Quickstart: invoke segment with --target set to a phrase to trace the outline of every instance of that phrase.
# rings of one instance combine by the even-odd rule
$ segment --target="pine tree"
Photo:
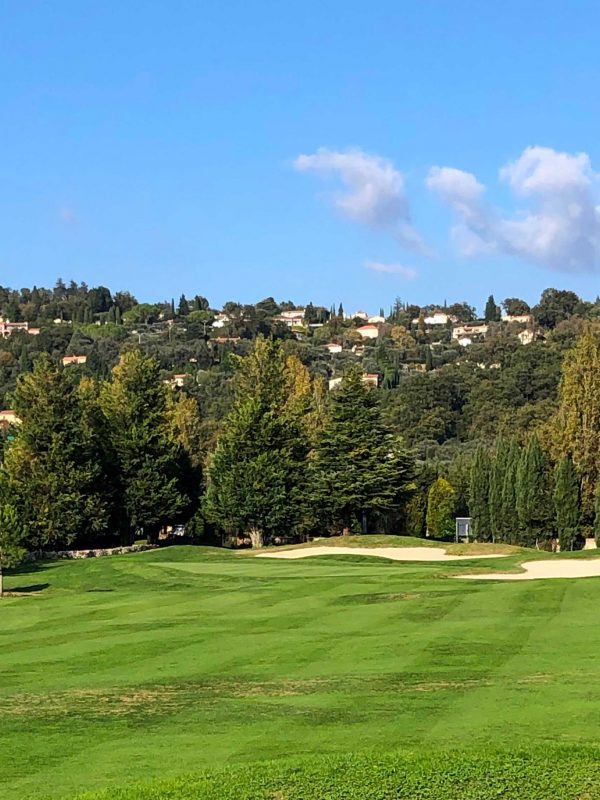
[[[21,421],[17,437],[8,447],[5,453],[4,467],[10,501],[18,510],[21,519],[27,530],[28,544],[33,547],[67,546],[79,539],[86,540],[106,533],[109,517],[102,466],[97,459],[95,432],[86,429],[83,423],[84,409],[78,387],[67,372],[58,369],[45,353],[36,359],[33,372],[20,377],[13,398],[13,407]]]
[[[517,474],[516,503],[522,541],[526,546],[538,545],[540,539],[547,538],[550,532],[551,511],[552,507],[551,498],[548,489],[546,472],[547,464],[538,439],[535,433],[530,439],[520,458]]]
[[[136,531],[143,531],[152,541],[164,525],[178,520],[189,507],[190,501],[183,489],[182,463],[180,446],[172,437],[168,410],[166,388],[160,379],[160,366],[154,359],[143,356],[139,351],[130,351],[123,354],[112,372],[112,380],[103,384],[100,396],[101,406],[107,425],[115,460],[114,469],[118,477],[118,501],[122,529],[131,539]]]
[[[491,538],[491,525],[489,508],[491,462],[488,451],[485,447],[481,446],[477,449],[472,466],[469,491],[469,509],[472,522],[472,529],[475,539],[485,541]]]
[[[323,431],[315,446],[312,462],[312,493],[314,506],[321,510],[325,522],[334,529],[349,532],[367,531],[368,515],[380,514],[401,509],[413,490],[413,461],[400,442],[390,434],[382,421],[376,393],[363,383],[361,369],[354,368],[346,374],[341,385],[330,393],[327,416]]]
[[[555,468],[553,497],[555,512],[555,524],[558,535],[561,550],[573,550],[578,534],[580,515],[579,490],[579,481],[571,459],[567,457],[562,459]]]
[[[453,536],[455,532],[455,521],[454,517],[456,494],[454,489],[444,477],[438,477],[431,487],[428,494],[427,513],[426,521],[428,534],[438,538],[443,538],[447,539]]]
[[[298,531],[308,515],[305,498],[306,490],[306,458],[310,447],[306,424],[309,416],[312,387],[307,370],[296,358],[286,358],[280,341],[267,340],[259,336],[250,355],[239,362],[234,406],[226,421],[209,466],[209,479],[206,506],[209,517],[228,533],[248,534],[254,547],[260,547],[277,533],[288,534]]]

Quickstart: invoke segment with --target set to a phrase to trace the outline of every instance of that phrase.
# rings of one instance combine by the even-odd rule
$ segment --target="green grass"
[[[31,566],[7,578],[7,588],[16,594],[0,603],[0,796],[22,800],[72,797],[80,793],[158,779],[177,782],[146,790],[115,790],[110,798],[266,798],[273,800],[360,798],[532,797],[536,794],[456,794],[457,776],[449,766],[438,780],[455,780],[454,796],[448,783],[434,795],[418,785],[424,774],[438,774],[441,764],[458,765],[483,792],[488,771],[500,782],[504,763],[514,762],[530,784],[534,771],[549,787],[560,781],[566,794],[548,792],[537,797],[600,798],[595,751],[572,748],[597,742],[600,736],[599,579],[493,583],[448,580],[459,573],[514,569],[533,554],[518,551],[499,560],[447,563],[410,563],[343,555],[288,561],[253,558],[210,548],[181,547],[124,556]],[[364,770],[367,757],[378,782],[397,780],[387,794],[373,794],[358,779],[356,793],[342,795],[327,787]],[[412,794],[398,794],[398,773],[406,785],[417,780]]]

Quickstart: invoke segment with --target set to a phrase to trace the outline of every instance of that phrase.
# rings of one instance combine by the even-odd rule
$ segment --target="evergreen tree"
[[[308,432],[306,428],[307,413],[310,409],[311,385],[307,370],[296,358],[286,359],[281,342],[259,336],[250,355],[239,362],[234,406],[227,418],[209,466],[209,478],[206,502],[208,516],[226,532],[250,535],[253,547],[260,547],[277,533],[286,534],[297,532],[307,517],[305,494],[306,459],[309,448]]]
[[[178,314],[181,318],[190,314],[190,308],[188,302],[184,294],[182,294],[179,301],[178,310]]]
[[[503,495],[505,476],[508,464],[509,452],[509,444],[504,440],[500,440],[497,444],[493,460],[491,461],[490,476],[489,505],[490,527],[493,541],[497,540],[503,540],[504,536],[504,516]]]
[[[343,304],[340,302],[338,309],[337,315],[339,318],[339,319],[343,320],[344,316],[344,311]]]
[[[496,322],[500,320],[500,309],[496,304],[493,295],[490,295],[486,303],[484,315],[485,321],[486,323]]]
[[[36,360],[33,372],[19,377],[13,400],[13,407],[21,421],[17,437],[6,449],[4,465],[9,496],[27,530],[28,544],[33,547],[66,546],[78,540],[87,541],[105,533],[108,526],[109,515],[101,464],[97,461],[95,431],[86,430],[82,422],[84,410],[78,388],[66,371],[59,370],[45,353]]]
[[[115,306],[115,322],[118,326],[122,324],[122,319],[121,310],[119,306],[117,306],[119,305]]]
[[[329,394],[328,412],[323,431],[316,444],[312,461],[312,493],[315,507],[321,509],[324,518],[333,528],[347,532],[367,531],[367,515],[380,514],[401,509],[413,490],[413,461],[400,442],[391,435],[382,421],[376,392],[363,384],[361,369],[354,368],[346,374],[341,385]]]
[[[160,369],[156,360],[144,356],[138,351],[131,351],[122,355],[119,362],[112,372],[112,380],[103,384],[100,396],[101,407],[107,422],[111,445],[115,455],[115,470],[118,476],[118,504],[123,530],[131,539],[136,531],[142,531],[153,541],[164,525],[179,520],[188,509],[190,501],[183,489],[181,449],[172,436],[167,404],[167,389],[160,379]]]
[[[455,521],[454,517],[456,496],[453,488],[446,478],[440,477],[431,485],[428,496],[427,513],[427,533],[437,538],[451,538],[455,533]]]
[[[426,371],[430,372],[433,368],[433,360],[431,348],[428,344],[425,349],[425,363]]]
[[[555,524],[559,539],[561,550],[573,550],[577,538],[580,518],[579,487],[579,481],[571,459],[567,457],[562,459],[556,467],[554,478],[554,491],[553,496],[555,512]]]
[[[580,491],[582,510],[582,524],[592,527],[594,516],[594,489],[600,478],[598,455],[600,451],[600,353],[596,334],[589,330],[578,339],[574,348],[565,355],[559,392],[559,407],[556,419],[554,441],[555,457],[559,460],[565,457],[570,457],[580,479]]]
[[[488,451],[485,447],[481,446],[477,449],[472,466],[469,491],[469,509],[472,520],[472,531],[475,539],[486,541],[491,537],[491,525],[489,508],[491,462]]]
[[[0,598],[2,598],[4,593],[3,576],[4,569],[18,564],[24,555],[25,551],[22,545],[25,535],[25,528],[14,506],[9,503],[4,501],[0,501]]]
[[[109,323],[115,324],[116,322],[116,312],[115,307],[113,304],[109,309],[107,313],[106,322]]]
[[[518,541],[519,528],[518,517],[516,509],[516,491],[518,464],[520,460],[520,448],[516,441],[512,440],[509,445],[506,461],[502,489],[502,499],[500,528],[502,540],[510,543],[514,543]]]
[[[535,433],[530,439],[520,458],[517,474],[516,503],[522,541],[526,546],[538,545],[540,539],[547,538],[550,532],[551,510],[552,506],[551,499],[548,489],[546,472],[547,464],[538,439]]]

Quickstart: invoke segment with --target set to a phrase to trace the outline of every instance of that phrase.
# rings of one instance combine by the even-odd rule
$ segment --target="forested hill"
[[[180,473],[183,481],[197,481],[182,493],[191,503],[173,506],[170,519],[185,519],[198,506],[206,481],[196,480],[228,425],[234,428],[235,414],[224,424],[233,408],[235,376],[240,357],[253,353],[257,341],[273,340],[281,357],[292,358],[299,386],[303,369],[314,390],[307,412],[318,417],[345,374],[360,375],[377,407],[373,450],[365,438],[365,457],[384,453],[383,429],[394,435],[417,465],[412,486],[390,519],[378,525],[419,535],[425,531],[428,497],[434,483],[444,505],[444,493],[452,490],[451,514],[473,514],[473,462],[478,446],[492,449],[505,442],[501,463],[503,471],[509,446],[523,448],[535,431],[548,460],[543,470],[546,482],[560,455],[574,456],[570,442],[556,443],[549,428],[558,415],[561,375],[574,358],[593,359],[580,342],[600,328],[600,299],[589,303],[567,290],[546,289],[535,307],[515,297],[497,304],[491,295],[483,305],[481,314],[464,302],[418,307],[397,299],[386,309],[360,311],[310,303],[305,307],[268,298],[252,306],[229,302],[217,310],[202,295],[157,303],[139,302],[131,293],[59,280],[54,288],[0,289],[0,402],[5,410],[33,407],[25,392],[51,391],[57,380],[79,388],[68,413],[93,415],[87,400],[99,393],[103,424],[111,425],[119,417],[109,392],[119,392],[119,381],[131,391],[131,382],[150,380],[169,387],[163,422],[168,419],[171,440],[183,445],[191,468]],[[588,528],[593,524],[595,467],[585,466],[585,453],[577,467]],[[496,451],[489,450],[487,466],[479,455],[480,495],[487,500]],[[44,365],[30,385],[17,380],[34,372],[37,360]],[[150,358],[139,363],[122,361],[130,351]],[[126,527],[131,532],[145,527],[131,516]],[[222,519],[221,530],[236,530],[231,520]],[[484,517],[484,539],[493,529],[492,522]],[[14,429],[5,426],[5,439],[14,439]],[[309,438],[304,458],[316,444]],[[117,519],[104,523],[117,531]],[[323,451],[323,466],[332,454]],[[125,514],[123,498],[117,514]],[[287,399],[279,412],[287,413]]]

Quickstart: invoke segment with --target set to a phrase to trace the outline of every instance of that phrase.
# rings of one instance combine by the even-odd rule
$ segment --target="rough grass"
[[[302,760],[291,766],[271,763],[185,776],[169,781],[158,781],[106,792],[87,794],[79,800],[492,800],[511,798],[522,800],[595,800],[600,797],[600,748],[551,748],[547,750],[511,752],[484,751],[477,753],[465,751],[411,754],[357,755]]]
[[[467,571],[514,569],[532,554],[514,553],[501,559],[439,563],[393,562],[350,555],[293,561],[247,558],[211,548],[174,547],[157,551],[99,559],[31,565],[7,576],[8,589],[16,594],[0,602],[0,796],[24,800],[71,797],[85,791],[113,790],[113,798],[268,798],[272,800],[377,798],[372,785],[357,780],[355,795],[338,793],[339,774],[366,771],[365,757],[382,787],[410,762],[411,780],[457,762],[478,780],[489,771],[480,759],[493,758],[499,781],[503,767],[524,752],[521,779],[532,782],[534,773],[547,774],[549,790],[538,798],[585,798],[584,790],[569,781],[593,774],[578,772],[562,755],[543,757],[559,744],[571,747],[600,739],[599,579],[497,583],[448,580]],[[457,792],[450,766],[437,778],[440,797],[489,797]],[[149,794],[129,794],[128,783],[157,779],[168,783]],[[407,783],[416,798],[435,797],[417,784]],[[474,761],[466,761],[451,749],[468,749]],[[227,768],[225,773],[198,776],[199,770]],[[553,791],[561,776],[565,779],[563,795]],[[355,752],[347,767],[338,759]],[[497,792],[496,797],[534,797]],[[256,795],[240,793],[246,784]]]

